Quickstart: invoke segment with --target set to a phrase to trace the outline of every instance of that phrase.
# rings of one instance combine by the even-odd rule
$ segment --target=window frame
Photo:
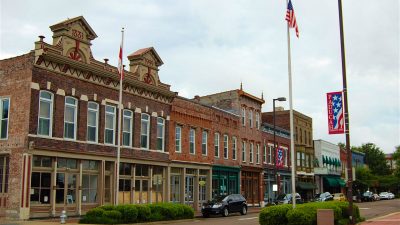
[[[273,161],[274,156],[273,158],[274,148],[273,144],[268,144],[268,149],[269,155],[268,153],[269,157],[268,156],[269,160],[268,164],[274,165],[275,161],[274,159]]]
[[[203,156],[207,156],[208,152],[208,148],[207,144],[208,140],[208,132],[207,130],[203,130],[202,133],[202,154]]]
[[[163,152],[165,149],[165,119],[161,117],[157,117],[157,123],[156,140],[156,150],[161,151]],[[161,140],[161,149],[158,148],[158,142],[160,138]],[[161,129],[162,135],[163,136],[159,137],[159,129],[161,125]],[[161,121],[163,122],[160,122]]]
[[[66,96],[64,102],[64,131],[63,138],[69,140],[76,140],[77,136],[77,130],[78,126],[77,122],[78,104],[79,102],[77,98],[70,96]],[[73,108],[74,110],[74,119],[73,123],[74,127],[73,137],[71,139],[70,137],[66,137],[66,126],[69,122],[70,125],[71,123],[72,122],[66,121],[66,113],[67,107]],[[68,98],[69,99],[71,99],[75,101],[75,104],[67,103]]]
[[[38,114],[37,133],[38,136],[48,137],[52,137],[52,132],[53,118],[53,114],[54,94],[51,92],[45,90],[41,90],[40,92],[39,90],[39,101]],[[49,110],[50,108],[50,114],[49,118],[41,118],[40,114],[41,104],[42,100],[44,102],[50,103]],[[39,133],[40,123],[40,119],[48,119],[49,121],[49,133],[48,135]],[[50,100],[43,97],[42,99],[41,94],[41,93],[45,93],[44,92],[49,94],[51,98]]]
[[[99,121],[99,104],[95,102],[91,101],[89,101],[87,107],[87,130],[86,139],[88,142],[97,143],[98,143],[98,139]],[[89,127],[94,127],[90,125],[89,124],[89,112],[94,112],[96,117],[95,136],[95,141],[89,140],[89,135],[88,137],[89,131]],[[91,104],[96,105],[96,109],[93,109],[88,106]]]
[[[249,110],[249,111],[248,114],[249,112],[248,118],[249,116],[249,127],[252,128],[253,128],[253,110]]]
[[[260,113],[258,112],[256,112],[256,120],[255,121],[257,130],[258,129],[260,129]]]
[[[254,143],[252,142],[250,142],[250,146],[249,157],[249,163],[253,163],[254,161],[253,156],[254,158]]]
[[[242,121],[242,126],[245,127],[246,125],[246,108],[242,107],[242,119],[241,123]]]
[[[214,157],[216,158],[220,158],[220,142],[219,144],[220,140],[220,135],[217,131],[214,135],[214,152],[215,150]]]
[[[263,164],[267,164],[267,145],[264,144],[263,153]]]
[[[109,145],[115,145],[115,140],[116,122],[116,106],[107,104],[105,106],[105,111],[104,134],[104,144]],[[112,138],[113,138],[113,142],[111,143],[107,143],[106,140],[107,130],[112,130],[113,135]],[[113,116],[112,125],[113,123],[113,128],[111,129],[107,128],[107,115],[111,115]],[[107,107],[111,107],[112,108],[114,112],[113,113],[107,112]]]
[[[181,153],[182,151],[182,126],[178,125],[176,125],[175,128],[175,152]],[[179,137],[178,139],[177,132],[179,129]],[[177,141],[179,141],[179,145],[177,145]]]
[[[226,134],[224,134],[223,139],[224,137],[223,148],[223,155],[224,159],[228,159],[229,157],[229,136]]]
[[[232,138],[232,160],[237,160],[237,139],[234,135]]]
[[[10,117],[10,97],[0,97],[0,140],[7,140],[8,138],[9,125]],[[3,119],[3,112],[4,102],[7,101],[8,103],[7,119]],[[7,124],[5,133],[5,137],[3,138],[1,137],[2,131],[3,133],[2,126],[3,128],[3,123],[5,120]]]
[[[257,146],[256,157],[256,164],[260,164],[260,146],[258,143],[257,145],[256,148]]]
[[[246,142],[244,141],[242,141],[242,162],[246,162]]]
[[[141,120],[140,137],[140,148],[146,150],[150,149],[150,124],[151,116],[149,114],[145,113],[141,113]],[[142,141],[144,135],[143,132],[143,122],[147,122],[147,131],[145,135],[146,135],[146,145],[144,148]],[[143,116],[147,116],[148,118],[147,120],[143,118]]]
[[[122,134],[122,146],[129,147],[133,146],[132,145],[133,127],[133,122],[134,114],[131,110],[123,109],[122,112],[123,117],[122,122],[122,130],[121,128]],[[124,131],[125,119],[128,119],[130,124],[130,130],[127,132],[128,131]],[[124,133],[129,133],[129,144],[127,145],[125,145],[124,140]],[[127,112],[131,114],[129,117],[129,115],[125,115],[125,112]]]
[[[196,153],[196,143],[195,139],[196,133],[196,129],[191,127],[189,130],[189,153],[193,155],[197,154]]]

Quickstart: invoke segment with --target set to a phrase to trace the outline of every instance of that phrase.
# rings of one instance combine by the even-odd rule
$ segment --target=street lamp
[[[278,181],[277,166],[276,149],[276,128],[275,106],[275,101],[286,101],[286,98],[284,97],[278,97],[280,98],[273,99],[273,134],[274,150],[275,166],[274,165],[275,175],[276,181],[278,189],[277,188],[277,193],[279,196],[279,185]]]

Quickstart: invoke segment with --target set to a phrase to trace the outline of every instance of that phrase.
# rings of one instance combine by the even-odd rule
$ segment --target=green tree
[[[356,147],[358,148],[355,150],[365,153],[365,162],[368,166],[370,169],[372,174],[377,175],[389,175],[390,171],[389,167],[386,163],[385,154],[381,151],[379,147],[372,143],[366,143],[368,144],[364,144],[360,147]]]
[[[395,160],[396,168],[394,172],[394,174],[396,177],[400,179],[400,144],[398,147],[397,145],[395,152],[393,154],[393,160]]]

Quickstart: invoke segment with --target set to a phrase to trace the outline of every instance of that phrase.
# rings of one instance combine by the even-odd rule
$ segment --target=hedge
[[[190,207],[186,205],[181,204],[169,203],[157,203],[155,204],[137,204],[120,205],[116,206],[108,205],[101,206],[90,210],[86,214],[79,222],[83,224],[123,224],[145,222],[162,221],[167,220],[190,219],[194,218],[194,210]]]
[[[281,205],[268,207],[263,209],[260,213],[259,218],[259,223],[262,225],[269,225],[276,224],[281,225],[285,224],[294,225],[317,225],[317,209],[333,209],[334,213],[334,220],[335,224],[345,225],[349,223],[348,202],[342,202],[330,201],[328,202],[316,202],[296,205],[298,206],[294,210],[291,204]],[[359,208],[353,204],[353,213],[354,217],[357,222],[362,221],[362,219],[360,216]]]

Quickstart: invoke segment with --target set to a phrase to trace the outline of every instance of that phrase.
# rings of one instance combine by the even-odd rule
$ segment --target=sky
[[[286,0],[157,0],[121,0],[117,1],[91,0],[84,1],[74,0],[62,1],[0,0],[0,59],[12,57],[31,51],[39,35],[44,35],[48,43],[52,42],[50,26],[66,19],[83,15],[99,37],[92,41],[92,53],[98,61],[108,57],[111,64],[116,66],[121,38],[121,27],[125,28],[124,52],[129,55],[138,49],[153,46],[164,62],[159,71],[160,81],[171,85],[171,91],[177,91],[182,96],[190,98],[239,88],[242,81],[244,91],[259,97],[263,94],[266,101],[262,111],[272,111],[272,98],[289,97],[287,31],[285,18]],[[373,143],[386,153],[393,152],[400,143],[400,24],[398,0],[343,0],[343,10],[350,126],[350,144],[355,147],[367,143]],[[290,35],[293,85],[293,109],[313,118],[313,139],[322,139],[335,144],[345,141],[345,135],[328,135],[326,93],[343,90],[339,32],[338,3],[334,0],[292,0],[301,36],[297,39],[292,28]],[[289,102],[276,102],[276,105],[289,109]]]

